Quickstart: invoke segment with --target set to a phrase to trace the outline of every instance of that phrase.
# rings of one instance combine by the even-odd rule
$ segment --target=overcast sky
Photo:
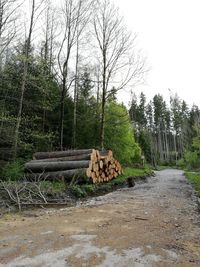
[[[163,94],[165,98],[169,98],[169,87],[173,93],[177,92],[180,97],[185,100],[191,105],[194,103],[200,107],[200,12],[200,0],[114,0],[115,4],[119,6],[121,13],[125,18],[128,27],[134,32],[138,33],[138,46],[142,49],[144,54],[148,59],[148,63],[151,69],[146,80],[146,84],[134,89],[137,94],[142,91],[150,98],[156,93]],[[123,91],[123,100],[129,96]]]

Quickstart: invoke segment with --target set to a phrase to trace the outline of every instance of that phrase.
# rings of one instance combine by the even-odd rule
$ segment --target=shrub
[[[10,162],[4,167],[1,174],[2,180],[11,180],[15,181],[20,179],[23,178],[24,174],[24,162],[21,160],[15,160],[17,161]]]
[[[176,165],[178,166],[176,167],[183,168],[185,167],[185,161],[182,157],[182,159],[178,160]]]
[[[79,198],[88,196],[87,195],[87,194],[84,189],[84,188],[79,187],[81,186],[76,185],[72,185],[70,188],[71,193],[76,197]]]
[[[188,151],[187,153],[186,151],[184,158],[185,156],[185,159],[186,165],[188,169],[196,169],[200,168],[200,157],[197,151],[191,152],[192,151]]]
[[[126,109],[122,104],[118,104],[115,102],[110,102],[106,107],[106,111],[105,132],[105,147],[111,149],[113,152],[115,157],[122,163],[126,164],[130,164],[134,158],[139,158],[141,154],[141,150],[134,140],[134,133],[132,125],[130,121],[128,113]]]
[[[200,196],[200,173],[194,173],[186,172],[185,174],[186,176],[193,185],[197,191],[199,198]]]
[[[94,185],[86,185],[82,188],[84,188],[84,190],[87,194],[91,194],[95,193],[95,189]]]

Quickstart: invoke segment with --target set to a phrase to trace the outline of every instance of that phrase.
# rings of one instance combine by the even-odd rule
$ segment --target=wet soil
[[[103,196],[92,198],[85,202],[79,202],[76,206],[58,209],[50,209],[25,212],[20,215],[7,215],[0,219],[0,266],[36,266],[63,267],[61,266],[78,267],[87,266],[109,267],[178,266],[183,267],[200,266],[200,216],[197,206],[194,191],[184,176],[182,171],[176,170],[166,170],[156,173],[155,177],[148,178],[146,183],[138,183],[132,188],[124,188]]]

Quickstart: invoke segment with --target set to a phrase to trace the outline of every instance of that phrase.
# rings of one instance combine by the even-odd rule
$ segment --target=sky
[[[142,91],[145,93],[148,99],[152,98],[156,93],[162,94],[167,101],[171,93],[173,94],[177,93],[181,99],[184,99],[190,105],[195,104],[200,106],[200,17],[199,13],[200,7],[200,0],[114,0],[114,3],[119,6],[120,12],[124,17],[128,28],[134,33],[138,33],[137,41],[137,45],[142,51],[143,55],[147,57],[148,64],[150,68],[145,83],[133,89],[137,95]],[[121,91],[120,98],[126,103],[130,98],[130,94]]]

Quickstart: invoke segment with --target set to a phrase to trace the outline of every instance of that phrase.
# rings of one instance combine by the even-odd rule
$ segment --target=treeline
[[[86,148],[90,147],[112,149],[118,159],[129,163],[133,157],[140,154],[140,149],[135,143],[132,129],[126,108],[116,102],[116,94],[131,82],[141,80],[146,71],[145,62],[135,49],[135,38],[126,27],[117,7],[110,0],[62,0],[59,7],[51,0],[31,0],[28,7],[27,1],[15,0],[1,0],[0,5],[0,159],[2,164],[17,158],[30,158],[34,151],[45,151],[57,149]]]
[[[129,163],[141,160],[141,152],[145,155],[146,160],[153,165],[164,163],[171,164],[186,156],[185,151],[190,151],[196,153],[195,157],[199,158],[199,152],[195,152],[195,145],[198,138],[200,110],[197,106],[189,108],[186,102],[181,100],[176,96],[171,97],[169,106],[161,95],[157,95],[147,104],[145,94],[140,95],[139,99],[132,95],[129,112],[123,104],[117,103],[117,94],[119,90],[130,88],[132,83],[141,82],[147,70],[145,59],[138,53],[135,47],[135,36],[130,33],[116,7],[110,0],[62,0],[60,6],[55,6],[55,2],[48,0],[31,0],[27,7],[27,1],[19,0],[0,0],[0,166],[4,166],[8,162],[21,158],[25,160],[30,158],[35,151],[42,151],[85,148],[112,149],[115,156],[121,163]]]
[[[139,144],[148,162],[155,166],[158,164],[169,164],[173,165],[178,164],[180,159],[183,161],[193,161],[194,165],[200,164],[199,158],[200,158],[199,150],[192,154],[190,152],[194,152],[198,147],[198,141],[200,145],[199,131],[200,127],[200,109],[195,104],[191,107],[183,100],[180,99],[177,94],[173,95],[171,93],[170,103],[166,103],[161,94],[156,94],[151,101],[147,103],[145,95],[142,92],[137,100],[136,95],[132,95],[132,101],[131,99],[129,114],[135,130],[135,139]]]

